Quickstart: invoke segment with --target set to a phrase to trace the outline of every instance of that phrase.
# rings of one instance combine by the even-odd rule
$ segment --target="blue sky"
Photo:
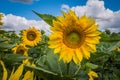
[[[35,17],[36,15],[31,11],[33,10],[37,11],[37,12],[50,14],[55,15],[53,16],[60,15],[61,13],[61,5],[64,4],[68,4],[70,7],[78,5],[83,5],[85,4],[85,0],[80,0],[82,1],[78,0],[43,0],[33,1],[32,3],[26,2],[28,3],[23,3],[22,4],[22,0],[21,1],[21,2],[15,2],[8,0],[1,0],[0,3],[3,5],[0,5],[0,12],[7,14],[10,14],[11,13],[15,15],[26,17],[28,19],[37,19],[39,18]]]
[[[20,2],[15,2],[15,1],[15,0],[5,0],[1,0],[0,3],[1,4],[0,7],[0,12],[5,13],[3,14],[8,14],[12,13],[11,14],[24,17],[28,19],[32,19],[39,20],[39,18],[31,11],[34,10],[41,13],[51,14],[55,16],[57,15],[61,15],[61,8],[62,4],[66,4],[70,6],[69,7],[84,5],[86,4],[87,0],[36,0],[32,1],[32,2],[31,4],[31,0],[17,0],[16,1],[18,1]],[[120,0],[104,0],[105,6],[105,7],[110,9],[114,11],[116,11],[120,9],[120,4],[119,6]],[[24,2],[23,4],[23,1],[27,1],[29,2]]]
[[[17,32],[21,31],[20,30],[28,28],[30,26],[35,26],[36,28],[45,30],[48,34],[50,32],[49,25],[48,25],[43,21],[36,15],[31,11],[33,10],[40,13],[45,14],[50,14],[56,16],[62,15],[61,12],[61,11],[65,11],[70,9],[74,11],[75,11],[76,15],[79,17],[85,14],[88,16],[90,16],[96,19],[97,24],[99,24],[99,29],[103,31],[106,29],[108,29],[112,31],[113,32],[119,32],[120,30],[120,4],[119,6],[120,0],[0,0],[0,13],[3,13],[4,15],[3,21],[4,23],[4,29],[13,30],[14,30]]]

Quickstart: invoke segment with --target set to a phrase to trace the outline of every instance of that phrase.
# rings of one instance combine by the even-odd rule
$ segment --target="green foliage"
[[[102,32],[101,37],[101,42],[113,42],[120,41],[120,34],[114,32],[112,33],[109,32],[109,30],[104,31],[106,32]]]
[[[49,14],[41,14],[34,11],[33,12],[37,15],[48,24],[48,25],[53,26],[52,21],[57,19],[56,18],[56,17],[53,16]]]
[[[54,54],[53,49],[48,48],[49,45],[48,44],[49,39],[47,35],[45,35],[43,30],[41,31],[42,33],[42,41],[38,43],[38,45],[33,47],[27,46],[29,48],[28,52],[29,56],[24,56],[21,54],[15,53],[17,54],[13,54],[12,48],[18,43],[21,43],[21,35],[23,34],[18,35],[14,32],[16,31],[8,31],[0,30],[0,60],[4,61],[4,62],[9,73],[11,73],[13,66],[18,67],[18,64],[21,64],[23,60],[27,59],[31,60],[29,61],[33,63],[37,66],[25,65],[25,70],[29,70],[34,71],[36,78],[36,80],[88,80],[88,73],[91,69],[92,70],[98,73],[98,77],[99,76],[97,80],[120,80],[120,51],[116,49],[116,48],[120,46],[120,34],[116,33],[111,33],[110,30],[105,30],[107,31],[102,32],[101,37],[100,44],[97,45],[97,52],[91,53],[91,56],[89,60],[83,59],[83,60],[80,64],[76,65],[73,61],[69,63],[69,68],[68,65],[61,60],[59,60],[59,55],[55,54],[57,55]],[[56,20],[56,17],[46,14],[40,14],[34,11],[32,11],[36,14],[47,23],[51,26],[53,25],[52,22],[52,20]],[[1,64],[0,66],[0,79],[2,79],[3,72],[2,69]]]
[[[120,51],[116,50],[116,48],[120,46],[120,34],[115,33],[111,33],[111,31],[108,35],[108,31],[107,33],[106,31],[102,33],[101,37],[102,37],[100,45],[99,43],[97,47],[97,52],[91,55],[90,62],[92,62],[94,64],[98,65],[98,69],[96,69],[96,71],[99,75],[99,76],[98,80],[119,80],[120,78],[119,73],[120,75],[119,69],[120,71],[119,64],[120,66],[119,60],[120,62]]]
[[[3,59],[8,62],[21,62],[26,59],[32,59],[32,57],[27,57],[20,54],[7,54],[1,57],[4,57],[1,59]]]

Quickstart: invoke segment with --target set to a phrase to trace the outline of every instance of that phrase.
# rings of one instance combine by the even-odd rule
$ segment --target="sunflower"
[[[53,20],[53,27],[51,27],[52,32],[50,36],[49,37],[50,41],[49,39],[48,45],[49,43],[49,48],[54,48],[54,52],[55,54],[58,53],[60,55],[59,60],[63,59],[62,60],[66,63],[68,63],[72,60],[77,64],[78,64],[82,61],[83,57],[87,59],[91,58],[90,57],[90,52],[95,52],[96,50],[96,44],[100,43],[99,42],[100,36],[99,37],[100,33],[97,29],[98,27],[99,26],[95,23],[95,19],[94,21],[91,17],[86,17],[85,15],[79,18],[78,18],[74,12],[70,10],[68,13],[63,12],[63,17],[58,15],[57,20]]]
[[[23,70],[24,70],[24,64],[19,65],[18,68],[15,70],[15,68],[13,68],[12,72],[11,72],[11,75],[8,77],[8,72],[4,64],[4,62],[2,60],[0,60],[0,65],[2,65],[2,68],[3,68],[3,77],[2,77],[2,80],[36,80],[36,78],[34,77],[34,72],[33,71],[26,71],[26,73],[23,75]],[[23,76],[25,76],[23,77]],[[22,79],[21,79],[22,78]]]
[[[18,44],[12,49],[14,53],[14,54],[19,53],[25,55],[23,56],[28,56],[28,52],[27,54],[28,48],[24,45],[26,44],[19,43],[21,44]]]
[[[24,78],[21,80],[36,80],[36,78],[34,76],[34,72],[32,71],[28,71],[24,74]]]
[[[2,80],[19,80],[19,79],[22,74],[24,66],[23,64],[20,65],[16,71],[15,72],[13,67],[13,69],[9,78],[10,79],[6,79],[8,78],[8,72],[5,66],[3,61],[1,59],[0,61],[0,65],[2,65],[3,69],[3,75]]]
[[[115,49],[119,51],[120,51],[120,46]]]
[[[41,42],[41,34],[35,27],[31,27],[28,29],[23,31],[22,39],[25,44],[31,46],[33,46],[37,45],[37,42],[38,44],[40,40]]]
[[[23,60],[23,64],[31,66],[35,66],[35,64],[34,63],[30,63],[29,59],[25,59],[27,60]]]
[[[0,20],[2,20],[3,14],[0,13]]]
[[[36,80],[34,77],[34,71],[30,71],[28,70],[25,74],[23,80]],[[23,60],[23,64],[26,65],[34,67],[36,65],[34,63],[30,63],[29,59],[25,59],[27,60]]]
[[[2,20],[3,16],[3,14],[0,14],[0,26],[4,25],[3,24]]]
[[[96,72],[92,71],[91,70],[88,74],[89,78],[89,80],[94,80],[93,77],[97,78],[98,76],[98,74]]]

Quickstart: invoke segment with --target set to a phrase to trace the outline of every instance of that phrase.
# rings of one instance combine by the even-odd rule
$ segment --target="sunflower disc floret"
[[[98,25],[94,22],[96,21],[94,20],[90,17],[86,17],[85,15],[79,18],[78,18],[74,12],[70,10],[68,13],[63,12],[63,17],[58,15],[57,20],[53,20],[53,27],[51,27],[52,32],[50,36],[49,37],[50,39],[48,43],[49,44],[49,48],[54,48],[54,52],[55,54],[57,53],[61,56],[59,57],[60,61],[62,59],[65,63],[69,63],[72,59],[76,64],[79,64],[83,59],[83,57],[87,59],[91,58],[90,57],[90,52],[96,52],[96,44],[100,43],[99,42],[100,36],[99,37],[100,33],[97,29],[98,29]]]

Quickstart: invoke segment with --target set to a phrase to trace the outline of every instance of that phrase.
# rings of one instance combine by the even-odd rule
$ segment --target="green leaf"
[[[120,47],[120,40],[118,43],[117,41],[114,45],[110,46],[107,50],[107,52],[112,52],[110,51],[115,50],[119,45]]]
[[[10,44],[0,43],[0,48],[10,49],[15,45]]]
[[[57,73],[52,72],[39,67],[35,67],[27,65],[26,64],[27,67],[37,70],[50,74],[55,75],[57,75]]]
[[[99,66],[92,63],[87,62],[86,64],[85,64],[87,68],[95,69],[99,68],[97,67]]]
[[[39,75],[38,77],[42,77],[43,78],[43,80],[76,80],[76,78],[68,77],[67,76],[61,77],[60,75],[54,72],[45,69],[40,67],[33,67],[33,66],[24,65],[27,67],[31,69],[33,69],[38,72]],[[45,79],[44,79],[45,78]]]
[[[120,46],[120,41],[115,41],[117,42],[101,42],[101,43],[97,45],[97,52],[95,53],[102,53],[107,54],[111,54],[112,51],[116,49],[116,48]]]
[[[0,42],[3,42],[8,40],[5,38],[1,38],[0,36]]]
[[[88,80],[88,76],[85,71],[81,70],[80,70],[78,74],[74,77],[78,78],[74,80]]]
[[[120,34],[112,32],[114,33],[110,34],[108,33],[110,32],[102,32],[100,41],[103,42],[113,42],[120,41]]]
[[[60,73],[59,69],[57,68],[59,67],[58,64],[59,60],[58,59],[58,55],[56,55],[52,52],[54,51],[50,49],[47,50],[48,53],[47,54],[40,57],[36,62],[37,64],[45,69],[47,69],[47,70],[55,72]]]
[[[57,19],[56,18],[56,17],[53,16],[49,14],[43,14],[37,13],[37,12],[33,10],[33,12],[46,22],[48,25],[53,26],[53,25],[52,21]]]
[[[3,34],[7,32],[4,30],[0,30],[0,34]]]
[[[3,58],[3,59],[9,62],[15,62],[22,61],[26,59],[33,59],[30,57],[24,56],[20,54],[7,54],[1,57]]]

